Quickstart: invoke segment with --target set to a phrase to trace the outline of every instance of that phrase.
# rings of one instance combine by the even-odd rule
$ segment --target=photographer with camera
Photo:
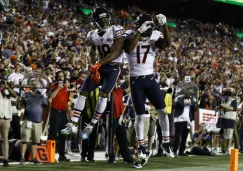
[[[226,144],[226,154],[230,155],[230,151],[229,150],[231,146],[231,142],[233,135],[234,127],[236,122],[237,112],[236,114],[237,106],[237,102],[235,96],[235,90],[231,88],[227,88],[227,89],[228,90],[224,91],[223,96],[226,97],[225,102],[222,98],[221,104],[215,108],[216,113],[218,110],[219,112],[219,116],[217,124],[216,123],[217,128],[221,128],[220,133],[223,137],[224,141]],[[218,138],[220,137],[217,137],[214,142],[214,148],[213,153],[216,154],[218,153],[217,149],[218,145]]]
[[[4,167],[8,167],[9,147],[8,137],[10,125],[10,122],[12,118],[11,98],[12,97],[17,97],[17,95],[13,89],[9,87],[6,81],[7,80],[0,80],[0,138],[1,136],[0,140],[2,144],[3,161],[3,165]]]
[[[206,125],[203,123],[201,123],[199,127],[199,130],[195,132],[193,136],[192,141],[193,146],[191,150],[191,154],[196,155],[211,155],[211,153],[208,149],[207,147],[208,143],[210,143],[211,138],[208,132],[207,133]]]

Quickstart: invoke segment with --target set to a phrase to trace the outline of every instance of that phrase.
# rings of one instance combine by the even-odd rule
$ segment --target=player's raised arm
[[[147,30],[152,29],[154,25],[153,21],[146,21],[142,23],[140,22],[144,20],[142,19],[137,19],[139,20],[135,21],[136,27],[138,28],[136,34],[130,39],[126,39],[124,47],[125,52],[128,53],[132,53],[132,52],[135,48],[136,47],[141,35],[142,34],[146,32]]]
[[[171,42],[171,37],[168,27],[166,25],[166,16],[165,16],[162,14],[158,14],[157,16],[156,14],[156,18],[157,20],[159,25],[163,27],[164,33],[163,32],[164,37],[162,38],[161,36],[155,43],[156,47],[160,49],[163,49],[169,46],[170,46]]]

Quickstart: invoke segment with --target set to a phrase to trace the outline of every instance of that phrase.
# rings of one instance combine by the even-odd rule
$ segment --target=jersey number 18
[[[99,54],[100,54],[101,58],[102,59],[106,57],[110,52],[111,54],[111,49],[109,45],[105,44],[101,45],[99,45],[97,46]]]

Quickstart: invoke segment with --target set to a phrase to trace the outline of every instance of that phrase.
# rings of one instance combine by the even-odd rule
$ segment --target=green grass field
[[[181,157],[177,157],[173,159],[162,157],[155,157],[151,158],[145,166],[139,170],[158,171],[162,171],[166,170],[173,171],[229,171],[230,156],[222,155],[224,156],[217,156],[213,157],[209,156],[199,156]],[[58,171],[62,170],[71,171],[132,171],[137,170],[131,166],[133,164],[126,164],[121,160],[114,164],[108,164],[104,161],[98,161],[95,163],[80,162],[60,163],[51,164],[35,165],[31,164],[22,166],[20,165],[11,165],[7,168],[0,168],[0,170],[8,171],[12,170],[16,171],[36,171],[40,170],[51,171]],[[243,157],[239,156],[239,171],[243,169]]]

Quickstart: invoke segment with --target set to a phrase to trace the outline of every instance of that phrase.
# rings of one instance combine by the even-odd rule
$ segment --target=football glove
[[[147,31],[148,29],[152,28],[154,24],[153,21],[147,21],[145,22],[144,22],[140,28],[139,27],[138,32],[143,33]]]
[[[101,66],[102,65],[98,62],[96,63],[92,66],[91,67],[91,74],[95,74],[97,71],[98,73],[98,71]]]
[[[156,17],[160,26],[164,26],[162,25],[166,24],[167,20],[166,21],[166,16],[162,14],[158,14],[157,16],[156,14]]]
[[[91,79],[97,84],[99,84],[100,80],[100,75],[99,71],[98,71],[101,66],[101,64],[97,62],[97,63],[94,64],[91,68]]]
[[[95,82],[93,83],[99,84],[100,80],[100,75],[99,71],[94,72],[96,73],[91,73],[91,79]]]

